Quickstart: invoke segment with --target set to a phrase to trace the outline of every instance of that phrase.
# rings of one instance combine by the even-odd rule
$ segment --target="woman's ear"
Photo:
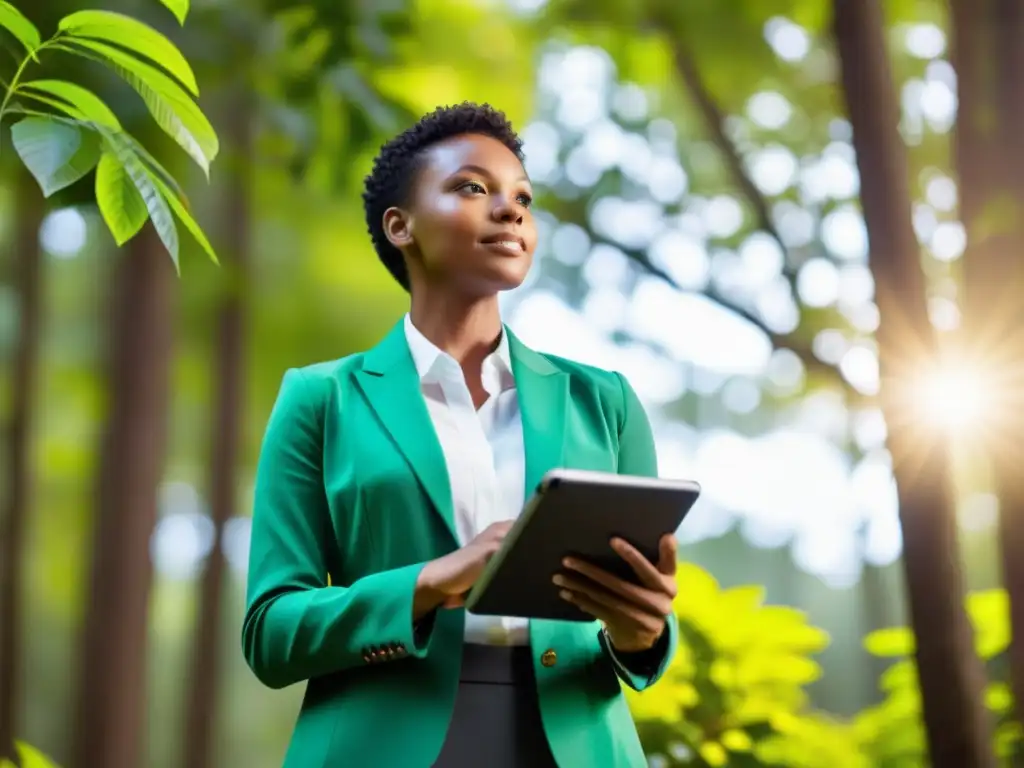
[[[411,215],[397,207],[391,207],[385,211],[383,218],[383,231],[389,242],[395,247],[401,249],[409,246],[413,243]]]

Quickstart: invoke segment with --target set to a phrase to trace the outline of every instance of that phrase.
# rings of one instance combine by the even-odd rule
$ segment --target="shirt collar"
[[[455,359],[435,345],[420,332],[411,321],[410,315],[406,314],[404,320],[404,329],[410,352],[420,379],[440,379],[455,376],[463,380],[461,368]],[[497,349],[485,358],[482,372],[485,388],[489,392],[504,391],[515,387],[508,336],[503,328]]]

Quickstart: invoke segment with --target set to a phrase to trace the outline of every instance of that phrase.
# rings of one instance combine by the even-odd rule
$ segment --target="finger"
[[[485,530],[484,534],[488,534],[500,538],[506,535],[514,523],[511,519],[507,521],[501,521],[493,523]]]
[[[624,619],[640,625],[663,620],[667,614],[666,609],[671,610],[670,604],[658,604],[658,594],[650,593],[650,599],[641,605],[615,594],[594,583],[568,576],[560,576],[557,583],[574,595],[581,595],[592,602],[613,612],[617,617],[615,621],[621,623]],[[664,600],[665,596],[659,596]]]
[[[605,626],[621,622],[622,618],[616,615],[611,610],[582,593],[573,592],[569,590],[563,589],[559,592],[560,597],[596,619],[600,620]]]
[[[613,593],[620,595],[628,601],[638,605],[656,615],[666,615],[662,610],[664,600],[658,600],[659,595],[664,598],[664,593],[658,593],[624,580],[587,562],[579,561],[572,558],[568,558],[563,562],[566,567]],[[578,583],[580,579],[573,579],[571,574],[562,574],[561,578],[568,579],[570,583]]]
[[[678,545],[675,535],[667,534],[660,540],[659,547],[659,561],[657,565],[657,570],[662,574],[668,576],[672,576],[676,575],[678,558],[677,559]]]
[[[586,613],[601,621],[607,626],[623,627],[643,631],[656,631],[658,619],[626,606],[626,612],[616,609],[586,593],[562,589],[559,594],[563,599],[579,608]]]
[[[665,583],[657,567],[633,546],[621,538],[613,538],[611,544],[613,548],[632,568],[644,586],[656,591],[665,592]]]

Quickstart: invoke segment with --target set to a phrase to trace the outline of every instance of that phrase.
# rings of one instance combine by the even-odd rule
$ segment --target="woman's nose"
[[[492,215],[496,221],[504,223],[520,223],[522,220],[522,212],[520,207],[513,201],[502,198],[501,197],[492,209]]]

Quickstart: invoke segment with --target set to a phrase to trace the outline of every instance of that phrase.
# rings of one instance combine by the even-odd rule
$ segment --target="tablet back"
[[[699,485],[690,481],[668,480],[573,470],[555,470],[548,474],[467,598],[466,608],[475,614],[584,621],[594,619],[560,597],[551,577],[563,569],[562,558],[572,554],[630,581],[638,581],[633,569],[609,546],[612,537],[621,537],[635,546],[653,563],[658,560],[658,544],[663,534],[675,532],[699,496]]]

